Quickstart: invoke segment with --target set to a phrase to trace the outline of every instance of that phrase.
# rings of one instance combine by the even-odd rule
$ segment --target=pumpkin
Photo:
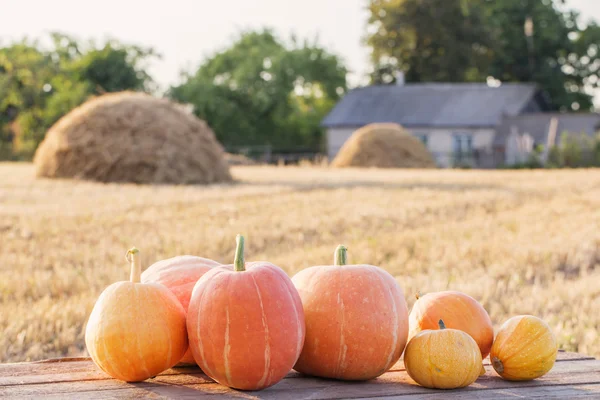
[[[178,299],[187,313],[188,306],[193,288],[197,281],[207,272],[213,267],[221,265],[217,262],[209,259],[194,256],[186,255],[171,258],[159,261],[153,264],[144,271],[141,276],[142,283],[158,283],[167,287]],[[189,365],[196,364],[189,348],[178,364],[185,365]]]
[[[243,257],[244,247],[244,237],[237,235],[237,247],[232,271],[231,266],[214,267],[195,284],[188,310],[187,326],[192,354],[197,363],[208,376],[224,385],[241,390],[259,390],[275,384],[289,372],[297,360],[303,345],[305,333],[304,315],[300,298],[289,277],[278,267],[268,262],[245,262]]]
[[[342,245],[335,250],[334,265],[312,267],[299,272],[292,279],[301,297],[306,319],[306,337],[304,347],[294,369],[302,373],[315,376],[345,380],[366,380],[374,378],[382,374],[395,364],[401,355],[406,344],[408,332],[408,308],[402,290],[394,278],[382,268],[370,265],[346,265],[347,249]]]
[[[441,291],[443,292],[430,293],[423,296],[418,296],[410,314],[409,321],[410,328],[409,339],[415,336],[418,332],[428,329],[437,329],[439,320],[443,318],[447,328],[461,330],[469,334],[477,343],[481,351],[482,359],[488,355],[493,342],[494,335],[492,322],[487,312],[480,303],[467,294],[456,291]]]
[[[490,353],[490,360],[494,369],[504,379],[516,381],[535,379],[544,375],[551,370],[556,360],[558,348],[556,337],[548,325],[542,319],[529,315],[523,315],[511,318],[504,323],[498,332]]]
[[[177,364],[187,349],[186,320],[184,309],[173,293],[160,284],[140,282],[141,266],[138,249],[132,248],[126,255],[131,264],[130,281],[116,282],[105,289],[95,304],[87,324],[85,335],[85,343],[90,356],[99,368],[114,378],[129,382],[143,381]]]
[[[424,330],[415,335],[409,342],[406,348],[404,356],[404,362],[407,373],[415,382],[424,387],[442,389],[453,389],[467,386],[476,381],[482,373],[482,359],[479,347],[473,338],[464,331],[453,329],[446,329],[444,322],[439,320],[439,330]]]

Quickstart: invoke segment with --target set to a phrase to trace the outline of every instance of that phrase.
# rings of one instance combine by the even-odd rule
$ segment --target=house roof
[[[377,85],[360,88],[350,91],[333,109],[322,122],[324,127],[360,126],[377,122],[395,122],[405,126],[470,127],[490,127],[498,125],[504,115],[517,115],[523,110],[536,94],[536,87],[532,84],[507,83],[497,87],[491,87],[484,83],[427,83],[411,84],[402,85]]]
[[[550,125],[552,118],[556,117],[558,120],[556,140],[560,140],[560,136],[563,132],[576,133],[585,133],[592,136],[600,127],[600,114],[596,113],[529,113],[505,118],[499,127],[495,136],[494,141],[494,145],[504,145],[508,136],[514,130],[521,134],[528,134],[532,137],[536,144],[541,144],[546,143]]]

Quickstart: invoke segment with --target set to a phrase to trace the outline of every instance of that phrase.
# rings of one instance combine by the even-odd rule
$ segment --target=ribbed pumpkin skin
[[[199,280],[194,288],[188,311],[187,325],[190,348],[197,363],[207,375],[223,385],[242,390],[258,390],[276,384],[290,371],[298,358],[303,345],[305,333],[304,315],[300,299],[289,277],[279,268],[267,262],[250,262],[245,264],[246,271],[232,271],[231,266],[215,267]]]
[[[487,312],[480,303],[467,294],[455,291],[443,291],[441,292],[429,293],[419,298],[415,303],[409,317],[410,330],[409,335],[409,340],[419,332],[428,329],[438,330],[438,322],[441,318],[448,329],[457,329],[468,333],[477,343],[481,351],[482,358],[486,357],[490,351],[494,337],[492,322]]]
[[[465,332],[453,329],[444,329],[440,330],[423,330],[410,340],[405,350],[404,363],[408,374],[416,382],[423,387],[442,389],[453,389],[467,386],[476,381],[480,375],[482,367],[482,359],[480,350],[474,339]]]
[[[399,359],[405,347],[408,333],[408,310],[402,290],[393,277],[383,269],[368,265],[336,265],[334,266],[316,266],[301,271],[292,278],[302,300],[306,322],[306,338],[302,353],[294,369],[306,374],[322,377],[346,380],[366,380],[374,378],[384,373]]]
[[[141,276],[142,283],[158,283],[163,285],[173,292],[180,302],[187,314],[187,311],[193,288],[198,280],[207,272],[212,268],[221,265],[217,262],[209,259],[187,255],[162,260],[153,264],[144,271]],[[180,361],[181,364],[196,364],[189,348],[183,357]]]
[[[551,370],[556,360],[558,348],[556,337],[548,325],[542,319],[529,315],[512,317],[502,325],[498,332],[490,353],[490,359],[495,370],[504,379],[517,381],[537,379]]]
[[[187,349],[187,340],[185,311],[175,296],[166,287],[156,284],[146,284],[127,282],[117,282],[106,288],[97,301],[90,316],[86,329],[85,338],[87,350],[97,366],[114,378],[129,382],[144,381],[177,364]]]

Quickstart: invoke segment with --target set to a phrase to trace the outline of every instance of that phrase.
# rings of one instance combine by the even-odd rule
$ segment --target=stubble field
[[[348,245],[350,262],[379,265],[394,275],[404,290],[410,307],[416,294],[447,289],[462,290],[479,300],[488,310],[496,327],[512,315],[533,314],[544,318],[556,332],[561,348],[600,357],[600,170],[524,171],[479,171],[339,170],[311,167],[233,167],[236,184],[205,187],[144,186],[65,181],[35,180],[31,164],[0,163],[0,362],[35,360],[52,357],[85,354],[83,336],[86,319],[99,293],[113,281],[128,279],[128,266],[123,255],[133,244],[141,249],[144,266],[160,259],[182,254],[194,254],[226,263],[232,263],[236,232],[246,234],[246,260],[269,260],[291,275],[308,266],[332,263],[334,247],[341,243]]]

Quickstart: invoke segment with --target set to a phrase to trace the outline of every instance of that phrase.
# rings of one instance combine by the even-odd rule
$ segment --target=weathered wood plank
[[[85,357],[77,358],[47,360],[39,362],[27,363],[0,364],[0,386],[60,382],[80,381],[89,380],[108,380],[113,379],[101,371],[92,363],[90,358]],[[575,353],[563,352],[559,352],[558,358],[558,362],[562,362],[576,360],[593,360],[593,357],[586,356]],[[175,368],[165,371],[159,375],[198,374],[202,371],[196,367],[184,367],[182,368]],[[401,359],[389,372],[405,371],[404,365]],[[285,379],[300,377],[298,373],[291,371]],[[485,360],[485,365],[489,365],[489,360]]]
[[[251,393],[235,391],[211,382],[202,374],[161,375],[154,379],[135,384],[130,384],[115,380],[86,381],[47,383],[24,385],[12,385],[0,387],[0,397],[17,396],[36,396],[43,397],[62,394],[66,398],[67,394],[82,398],[82,393],[95,392],[111,393],[115,391],[123,391],[123,396],[128,396],[132,390],[144,390],[154,393],[172,390],[183,391],[197,397],[201,395],[224,394],[239,396],[260,396],[260,398],[315,398],[324,399],[347,398],[356,398],[374,396],[388,396],[438,392],[417,386],[404,371],[386,373],[377,379],[367,382],[343,382],[307,377],[300,379],[285,379],[276,385],[261,392]],[[460,392],[483,390],[570,385],[592,384],[600,383],[600,360],[581,360],[557,363],[551,373],[537,380],[529,382],[515,382],[505,381],[496,376],[488,365],[486,374],[475,383]]]
[[[86,376],[90,379],[94,379],[99,374],[105,379],[112,379],[97,368],[89,357],[83,357],[81,358],[72,358],[67,361],[60,359],[45,360],[41,362],[4,364],[0,364],[0,385],[4,384],[3,378],[9,377],[13,378],[21,376],[49,376],[54,374],[61,375],[67,373],[79,373],[81,378],[86,380]],[[195,372],[199,371],[199,367],[177,367],[165,371],[161,373],[166,375]]]
[[[358,398],[373,400],[415,400],[419,399],[432,400],[487,400],[544,398],[549,399],[600,398],[600,384],[580,384],[582,385],[528,387],[484,390],[475,391],[471,390],[436,391],[399,394],[389,396],[363,397]],[[132,388],[125,390],[116,390],[81,392],[68,394],[56,394],[47,396],[43,399],[80,399],[84,398],[88,400],[105,399],[140,399],[144,398],[155,399],[197,399],[214,398],[218,395],[230,398],[249,399],[278,399],[285,400],[306,399],[317,400],[321,398],[319,389],[309,391],[305,390],[293,392],[276,393],[267,391],[261,392],[235,392],[211,390],[201,392],[184,387],[172,387],[165,386],[149,388]],[[4,397],[8,399],[32,399],[40,397],[38,395],[26,396]]]
[[[555,399],[594,398],[600,398],[600,384],[581,384],[583,385],[552,386],[532,387],[501,389],[474,391],[465,391],[459,390],[430,393],[426,394],[412,394],[392,396],[374,397],[368,397],[367,400],[416,400],[420,399],[429,400],[493,400],[516,399],[537,399],[541,398],[550,399]]]

